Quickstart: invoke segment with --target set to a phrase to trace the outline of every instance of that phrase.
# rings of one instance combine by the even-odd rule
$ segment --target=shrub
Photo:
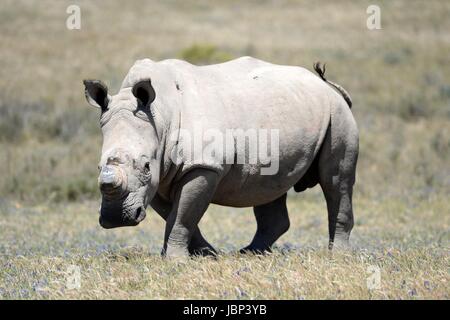
[[[196,64],[207,64],[218,63],[230,60],[234,57],[225,51],[219,50],[216,46],[208,44],[195,44],[184,49],[180,52],[179,57],[191,63]]]

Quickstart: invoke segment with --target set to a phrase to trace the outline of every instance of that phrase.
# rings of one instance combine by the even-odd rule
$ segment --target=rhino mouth
[[[116,201],[107,200],[103,197],[102,205],[100,209],[99,223],[103,228],[107,229],[130,226],[135,226],[145,219],[146,215],[145,206],[144,208],[143,202],[127,201],[126,200],[129,200],[130,195],[129,195],[125,201],[120,200]],[[126,204],[131,202],[133,204]]]
[[[99,221],[99,223],[103,228],[108,229],[131,226],[137,226],[141,221],[145,219],[146,215],[145,208],[141,207],[138,207],[134,216],[134,217],[130,218],[126,217],[127,218],[111,218],[110,215],[100,214]]]

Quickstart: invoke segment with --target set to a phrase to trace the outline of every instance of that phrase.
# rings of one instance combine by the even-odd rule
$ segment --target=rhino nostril
[[[146,162],[144,166],[144,170],[145,174],[149,174],[150,170],[150,163],[148,162]]]
[[[140,208],[137,208],[135,217],[135,221],[138,222],[142,221],[145,217],[146,216],[145,211],[146,210],[142,207],[138,207]]]

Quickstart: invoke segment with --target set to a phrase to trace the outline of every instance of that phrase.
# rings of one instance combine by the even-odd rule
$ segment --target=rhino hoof
[[[189,250],[190,255],[193,256],[214,257],[218,256],[217,255],[217,253],[214,249],[208,248],[197,248],[195,249]]]
[[[245,254],[264,255],[269,254],[272,252],[270,248],[266,247],[267,248],[262,248],[250,246],[247,246],[239,251],[240,254]]]

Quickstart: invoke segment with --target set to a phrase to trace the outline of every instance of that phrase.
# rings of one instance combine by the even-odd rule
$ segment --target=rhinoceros
[[[225,63],[197,66],[178,59],[170,59],[156,62],[149,59],[138,60],[130,69],[116,95],[109,95],[107,86],[99,80],[84,80],[86,101],[101,111],[100,122],[103,138],[98,181],[102,196],[99,221],[101,227],[108,228],[138,225],[146,216],[146,208],[149,204],[166,222],[164,242],[162,254],[168,257],[182,257],[194,254],[216,254],[215,250],[202,236],[198,224],[210,203],[234,207],[253,207],[258,229],[251,243],[240,251],[258,253],[269,251],[276,240],[287,231],[290,225],[286,204],[287,192],[293,187],[299,193],[320,183],[326,200],[328,212],[329,246],[347,246],[353,225],[352,196],[358,152],[358,129],[351,111],[352,99],[343,88],[325,78],[325,67],[318,63],[313,66],[319,76],[301,67],[272,64],[252,57],[242,57]],[[229,137],[217,145],[224,147],[222,151],[214,149],[208,157],[202,157],[202,152],[194,152],[189,137],[200,133],[211,132]],[[238,132],[254,132],[261,137],[269,131],[276,132],[275,144],[254,146],[255,141],[246,136],[243,143],[238,143]],[[250,161],[249,151],[266,148],[272,156]],[[200,150],[210,141],[204,137]]]

